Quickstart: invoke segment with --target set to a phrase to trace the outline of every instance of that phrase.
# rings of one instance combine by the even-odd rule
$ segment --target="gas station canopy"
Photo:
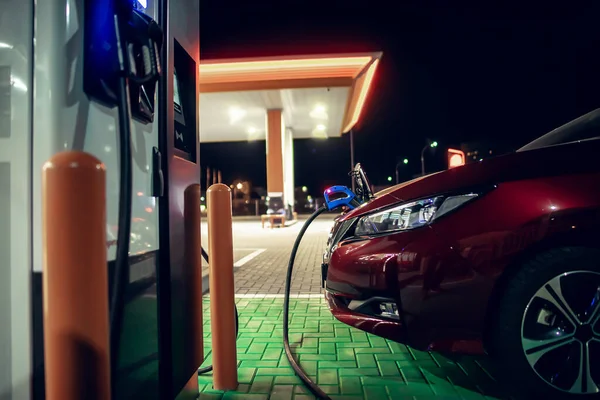
[[[266,140],[266,111],[276,109],[281,110],[286,130],[290,131],[294,139],[338,137],[350,130],[359,120],[381,53],[362,53],[358,54],[303,56],[202,61],[200,65],[200,142],[216,142]]]

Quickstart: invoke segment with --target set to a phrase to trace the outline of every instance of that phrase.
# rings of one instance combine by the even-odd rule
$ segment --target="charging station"
[[[2,5],[0,32],[0,119],[2,147],[0,154],[0,231],[2,242],[0,264],[9,266],[0,281],[8,284],[3,293],[0,317],[4,332],[0,338],[0,351],[0,397],[10,399],[44,399],[43,267],[41,185],[42,165],[56,153],[72,150],[83,151],[96,156],[106,167],[106,233],[111,305],[112,342],[118,350],[113,362],[113,399],[145,398],[168,399],[184,395],[182,390],[204,360],[188,350],[198,338],[193,336],[189,310],[196,288],[190,280],[190,272],[183,259],[184,241],[183,205],[185,188],[200,181],[198,123],[199,3],[192,0],[49,0],[33,4],[10,0]],[[129,116],[119,107],[127,99]],[[123,159],[124,150],[130,153],[130,164]],[[130,70],[122,80],[125,67]]]

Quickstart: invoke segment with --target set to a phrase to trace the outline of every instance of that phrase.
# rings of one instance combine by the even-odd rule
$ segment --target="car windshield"
[[[595,140],[600,139],[600,109],[596,109],[542,136],[529,143],[518,150],[519,152],[537,149],[539,148],[558,145],[586,140]]]

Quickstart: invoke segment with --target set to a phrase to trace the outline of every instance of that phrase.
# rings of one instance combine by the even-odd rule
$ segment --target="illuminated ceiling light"
[[[309,113],[310,117],[317,119],[328,119],[328,114],[327,116],[326,108],[322,105],[318,105]]]
[[[240,120],[246,115],[246,111],[237,107],[231,107],[229,110],[230,124],[234,124]]]
[[[379,59],[375,59],[369,67],[366,72],[365,78],[360,90],[356,104],[350,121],[345,127],[343,132],[347,132],[355,126],[359,119],[372,83],[379,61]]]
[[[319,138],[324,139],[328,137],[327,134],[326,129],[327,129],[325,125],[321,124],[318,124],[312,132],[312,136],[315,138]]]
[[[254,127],[250,127],[247,129],[247,133],[248,137],[247,136],[248,141],[253,141],[259,139],[260,134],[258,129],[257,129]]]

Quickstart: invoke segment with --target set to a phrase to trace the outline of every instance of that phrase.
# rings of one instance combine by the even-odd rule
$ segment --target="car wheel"
[[[600,397],[600,250],[570,247],[557,249],[540,254],[524,264],[508,283],[501,299],[491,331],[490,353],[498,362],[500,372],[513,383],[519,392],[526,391],[528,398],[586,399]]]

